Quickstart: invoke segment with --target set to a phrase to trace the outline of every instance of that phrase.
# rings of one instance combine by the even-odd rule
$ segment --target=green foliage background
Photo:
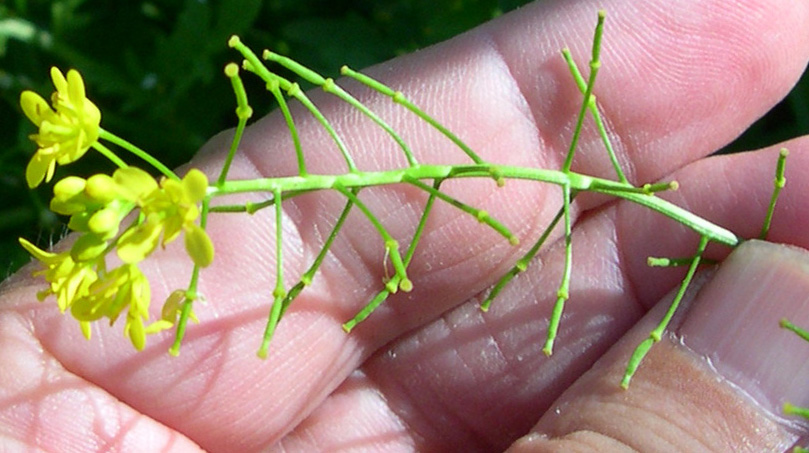
[[[235,57],[225,44],[230,34],[239,34],[252,48],[269,48],[291,56],[327,76],[335,76],[343,63],[359,69],[451,37],[529,1],[523,0],[188,0],[182,1],[10,0],[0,4],[0,280],[29,260],[15,239],[21,235],[44,247],[66,233],[61,221],[47,210],[51,186],[29,192],[24,179],[24,168],[36,147],[27,137],[35,131],[18,107],[19,93],[27,88],[46,96],[53,90],[49,77],[49,67],[76,68],[83,74],[92,100],[101,108],[104,127],[156,154],[171,167],[185,163],[210,136],[235,124],[233,93],[221,69]],[[809,132],[809,78],[806,74],[790,96],[727,149],[753,149]],[[71,173],[86,175],[111,169],[108,163],[90,153],[86,158],[70,167]],[[251,97],[251,103],[259,115],[270,108],[269,97]]]

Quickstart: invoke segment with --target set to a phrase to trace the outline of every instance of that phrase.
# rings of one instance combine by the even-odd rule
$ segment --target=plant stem
[[[688,287],[694,275],[709,241],[708,237],[702,236],[696,252],[692,258],[690,266],[686,275],[682,281],[678,291],[671,303],[665,315],[656,328],[651,331],[648,338],[643,341],[634,351],[629,361],[621,383],[621,388],[628,389],[631,380],[643,359],[654,344],[660,341],[662,335],[672,318],[685,294]]]
[[[332,94],[357,109],[383,129],[399,146],[402,150],[410,166],[417,165],[417,162],[409,147],[403,139],[394,131],[392,127],[383,120],[375,113],[335,83],[333,79],[324,77],[310,69],[293,60],[265,49],[262,55],[265,60],[271,61],[275,62],[292,71],[309,82],[321,87],[326,92]]]
[[[786,183],[786,179],[784,175],[786,159],[788,155],[788,149],[782,148],[779,153],[779,156],[776,167],[776,173],[774,181],[774,187],[770,202],[766,213],[765,220],[758,238],[764,240],[768,236],[776,203],[781,191]]]
[[[238,121],[230,149],[217,181],[218,186],[223,184],[227,177],[231,163],[236,153],[248,119],[252,116],[252,108],[249,106],[245,89],[238,71],[238,66],[232,63],[226,66],[225,73],[231,81],[232,86],[237,102],[236,112]]]
[[[281,194],[278,190],[274,192],[275,205],[276,247],[276,285],[273,293],[273,302],[265,329],[262,342],[257,354],[261,358],[266,358],[271,340],[278,323],[281,319],[286,292],[283,281],[283,243],[282,239],[283,225],[283,215]]]
[[[175,173],[161,162],[142,149],[127,141],[103,129],[99,129],[99,138],[106,140],[124,149],[145,161],[165,176],[171,179],[179,181],[180,179]]]
[[[565,257],[563,274],[561,283],[557,292],[557,300],[554,306],[550,320],[547,335],[546,342],[543,348],[543,353],[549,357],[552,353],[565,303],[569,297],[569,285],[572,266],[572,238],[570,209],[571,197],[570,187],[566,185],[562,187],[563,191],[563,211],[565,235]]]
[[[392,292],[386,287],[377,293],[375,297],[359,312],[350,320],[343,324],[343,328],[348,334],[358,324],[363,321],[383,303]],[[412,259],[425,227],[428,216],[432,209],[436,197],[435,193],[430,192],[415,232],[409,246],[404,258],[404,265],[407,267]],[[437,193],[442,181],[437,179],[432,187]],[[398,285],[398,276],[394,275],[391,280],[394,284]]]
[[[490,178],[492,174],[497,174],[506,179],[514,179],[538,181],[559,185],[568,185],[571,191],[590,191],[615,196],[650,208],[679,222],[715,242],[734,247],[740,242],[735,234],[663,199],[643,192],[643,188],[634,188],[629,184],[584,175],[573,172],[491,164],[451,165],[421,165],[400,169],[371,172],[362,172],[328,175],[309,175],[305,177],[295,176],[247,180],[227,181],[222,186],[209,188],[209,196],[214,197],[246,192],[273,192],[279,188],[283,194],[290,191],[309,191],[341,188],[348,189],[400,183],[409,180],[427,180],[480,177]]]

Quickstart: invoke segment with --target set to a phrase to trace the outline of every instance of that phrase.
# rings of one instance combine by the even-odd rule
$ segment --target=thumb
[[[559,398],[528,435],[511,446],[513,451],[784,451],[797,442],[802,434],[794,420],[785,418],[782,408],[785,401],[805,406],[809,401],[805,383],[809,372],[809,345],[792,333],[779,328],[779,319],[786,317],[798,324],[809,325],[809,254],[804,250],[751,240],[740,246],[702,286],[693,296],[680,318],[674,320],[673,334],[663,338],[643,361],[628,390],[622,390],[619,385],[632,350],[658,322],[671,297],[665,299]]]

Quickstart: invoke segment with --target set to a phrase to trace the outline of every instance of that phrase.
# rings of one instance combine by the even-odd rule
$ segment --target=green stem
[[[584,119],[589,105],[593,102],[591,98],[597,74],[600,67],[600,48],[603,31],[603,26],[605,17],[605,13],[602,9],[599,13],[592,49],[592,57],[590,63],[590,72],[584,95],[584,100],[577,119],[577,122],[573,137],[571,141],[566,159],[562,167],[562,171],[566,172],[570,170],[574,154],[577,147]]]
[[[316,119],[327,132],[338,147],[345,160],[349,172],[356,172],[357,168],[348,150],[343,141],[322,113],[301,90],[297,83],[293,83],[282,77],[269,71],[255,53],[241,42],[237,36],[232,36],[228,43],[233,48],[240,52],[245,58],[245,63],[244,68],[258,76],[268,84],[278,83],[281,89],[287,91],[288,95],[298,100]]]
[[[790,331],[794,333],[809,343],[809,331],[797,326],[786,319],[781,319],[779,323],[781,327]]]
[[[278,104],[286,123],[292,139],[298,165],[298,175],[303,176],[308,174],[304,155],[302,149],[298,132],[290,110],[285,98],[282,93],[278,81],[274,80],[266,85]]]
[[[330,78],[325,78],[308,68],[293,60],[270,51],[266,49],[261,56],[266,60],[276,62],[306,80],[315,85],[319,86],[326,92],[332,94],[357,109],[383,129],[401,148],[410,166],[417,165],[417,162],[409,147],[399,135],[394,131],[392,127],[367,107],[340,87]]]
[[[347,218],[350,211],[354,204],[351,200],[348,200],[330,233],[310,267],[303,274],[300,279],[290,290],[287,294],[282,303],[281,316],[283,315],[296,297],[305,287],[310,285],[317,271],[320,267],[344,223]],[[355,188],[352,191],[355,197],[360,190]]]
[[[218,185],[223,184],[227,177],[232,162],[238,149],[247,121],[251,117],[253,112],[248,103],[247,97],[242,80],[238,72],[238,66],[232,63],[226,66],[225,72],[231,81],[232,86],[237,102],[236,114],[238,119],[237,125],[229,152],[224,163],[217,182]]]
[[[739,243],[739,238],[731,232],[661,198],[643,193],[642,189],[628,190],[633,187],[624,183],[583,175],[573,172],[533,168],[487,164],[451,165],[421,165],[400,169],[372,172],[361,172],[330,175],[318,175],[314,174],[303,177],[295,176],[235,181],[226,181],[222,186],[209,188],[209,195],[214,197],[246,192],[273,192],[279,188],[282,193],[342,188],[346,189],[395,184],[411,180],[428,180],[462,178],[489,177],[493,174],[498,174],[505,179],[513,179],[539,181],[561,186],[568,185],[572,192],[583,191],[591,191],[615,196],[649,208],[669,217],[713,241],[733,247]]]
[[[396,274],[399,278],[399,282],[393,283],[390,281],[386,283],[386,286],[392,293],[399,289],[408,293],[412,288],[412,283],[408,278],[406,272],[406,268],[401,257],[398,247],[398,242],[392,237],[384,226],[368,207],[351,191],[339,185],[334,188],[345,196],[357,206],[369,220],[378,232],[384,241],[387,254],[389,255]]]
[[[105,130],[101,129],[99,131],[99,138],[104,139],[124,149],[145,161],[165,176],[171,179],[179,181],[180,179],[175,173],[161,162],[143,150],[131,143]]]
[[[563,312],[565,303],[569,297],[569,285],[572,266],[572,230],[570,210],[571,196],[570,186],[563,186],[563,205],[565,236],[565,257],[563,274],[561,283],[557,292],[557,300],[554,306],[550,320],[547,335],[546,342],[543,348],[543,353],[548,356],[552,355],[554,343],[558,333],[559,326]]]
[[[392,98],[394,102],[400,104],[436,129],[443,135],[449,139],[465,153],[474,162],[480,164],[485,163],[477,154],[456,135],[450,131],[436,120],[407,99],[401,92],[395,90],[368,76],[353,70],[346,66],[341,67],[341,74],[352,78],[382,94]]]
[[[774,180],[774,188],[762,228],[758,239],[765,240],[769,232],[776,203],[781,191],[786,184],[786,180],[784,176],[786,159],[788,155],[788,149],[782,148],[779,153],[779,157],[777,162],[775,179]]]
[[[374,298],[350,320],[343,324],[343,328],[348,334],[358,324],[363,321],[383,303],[392,292],[386,287],[376,294]],[[435,193],[430,192],[415,232],[404,258],[405,267],[409,266],[424,230],[428,216],[432,209],[436,197]],[[442,180],[436,180],[432,187],[437,193]],[[398,275],[394,275],[390,281],[398,287],[399,279]]]
[[[686,275],[682,281],[678,291],[671,303],[665,315],[656,328],[651,331],[648,338],[643,341],[634,351],[629,361],[621,383],[622,388],[627,389],[631,380],[643,359],[655,343],[659,342],[664,332],[674,315],[681,301],[685,295],[687,289],[696,272],[701,260],[703,254],[709,241],[707,237],[701,237],[699,245],[695,254],[691,260],[691,264]]]
[[[486,298],[481,304],[480,309],[485,312],[488,311],[493,301],[507,284],[518,274],[525,271],[542,246],[546,241],[552,231],[564,215],[564,208],[560,208],[556,215],[543,232],[540,237],[532,246],[515,264],[493,287]]]
[[[111,161],[119,168],[126,168],[128,165],[121,159],[112,151],[101,143],[97,141],[91,146],[98,152]]]
[[[282,239],[283,223],[283,215],[281,197],[280,191],[275,191],[274,195],[274,199],[279,200],[275,204],[276,244],[276,285],[272,295],[274,299],[265,329],[263,340],[257,354],[261,358],[266,358],[271,340],[278,323],[281,319],[286,292],[283,281],[283,243]]]
[[[458,200],[418,180],[406,178],[406,182],[419,188],[457,208],[473,216],[480,222],[486,224],[508,240],[511,245],[519,245],[519,239],[504,225],[492,217],[484,210],[473,207]]]
[[[621,182],[628,182],[618,160],[597,105],[594,94],[588,104],[588,108],[593,118],[601,138],[617,176]],[[568,65],[570,71],[580,91],[585,95],[587,88],[587,83],[582,76],[569,50],[570,49],[563,49],[562,54]]]
[[[175,340],[169,350],[169,354],[173,356],[178,356],[180,352],[180,348],[186,331],[187,323],[192,313],[193,302],[198,298],[198,284],[200,271],[200,267],[195,264],[193,268],[191,277],[181,309],[175,332]],[[206,197],[202,202],[200,217],[200,227],[205,230],[209,211],[210,197]]]

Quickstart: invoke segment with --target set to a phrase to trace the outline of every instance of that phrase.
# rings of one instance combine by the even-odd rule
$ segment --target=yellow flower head
[[[100,110],[86,98],[83,80],[77,71],[69,70],[66,78],[55,66],[51,71],[51,76],[56,89],[51,98],[53,108],[39,95],[31,91],[26,91],[21,94],[20,103],[25,114],[39,129],[39,133],[31,135],[31,139],[37,143],[39,148],[29,163],[25,173],[29,187],[36,187],[44,180],[48,183],[54,174],[56,164],[64,165],[78,160],[98,138],[100,127]]]
[[[85,263],[76,263],[68,252],[57,254],[41,250],[26,240],[20,237],[19,242],[32,256],[44,265],[44,269],[35,273],[35,275],[43,275],[49,284],[49,288],[38,293],[38,299],[43,300],[53,293],[56,297],[59,308],[63,312],[77,301],[88,294],[90,286],[98,280],[98,276],[92,265]]]
[[[145,335],[143,321],[149,317],[148,311],[151,298],[150,288],[148,280],[135,265],[125,264],[104,274],[89,287],[86,296],[76,301],[71,307],[71,314],[78,320],[82,322],[91,322],[105,317],[109,319],[111,325],[115,322],[123,310],[127,309],[126,322],[124,328],[124,333],[132,342],[136,349],[142,350],[145,344]]]
[[[195,264],[205,268],[212,262],[214,253],[212,242],[203,229],[195,223],[199,213],[198,205],[205,196],[208,185],[207,177],[198,169],[191,169],[181,181],[165,179],[158,185],[150,175],[133,167],[117,170],[113,176],[120,186],[129,191],[128,197],[140,207],[144,221],[126,231],[118,240],[118,255],[125,263],[137,263],[154,251],[159,242],[164,246],[177,238],[181,232],[185,232],[185,244],[187,252]],[[159,240],[162,232],[162,242]]]

